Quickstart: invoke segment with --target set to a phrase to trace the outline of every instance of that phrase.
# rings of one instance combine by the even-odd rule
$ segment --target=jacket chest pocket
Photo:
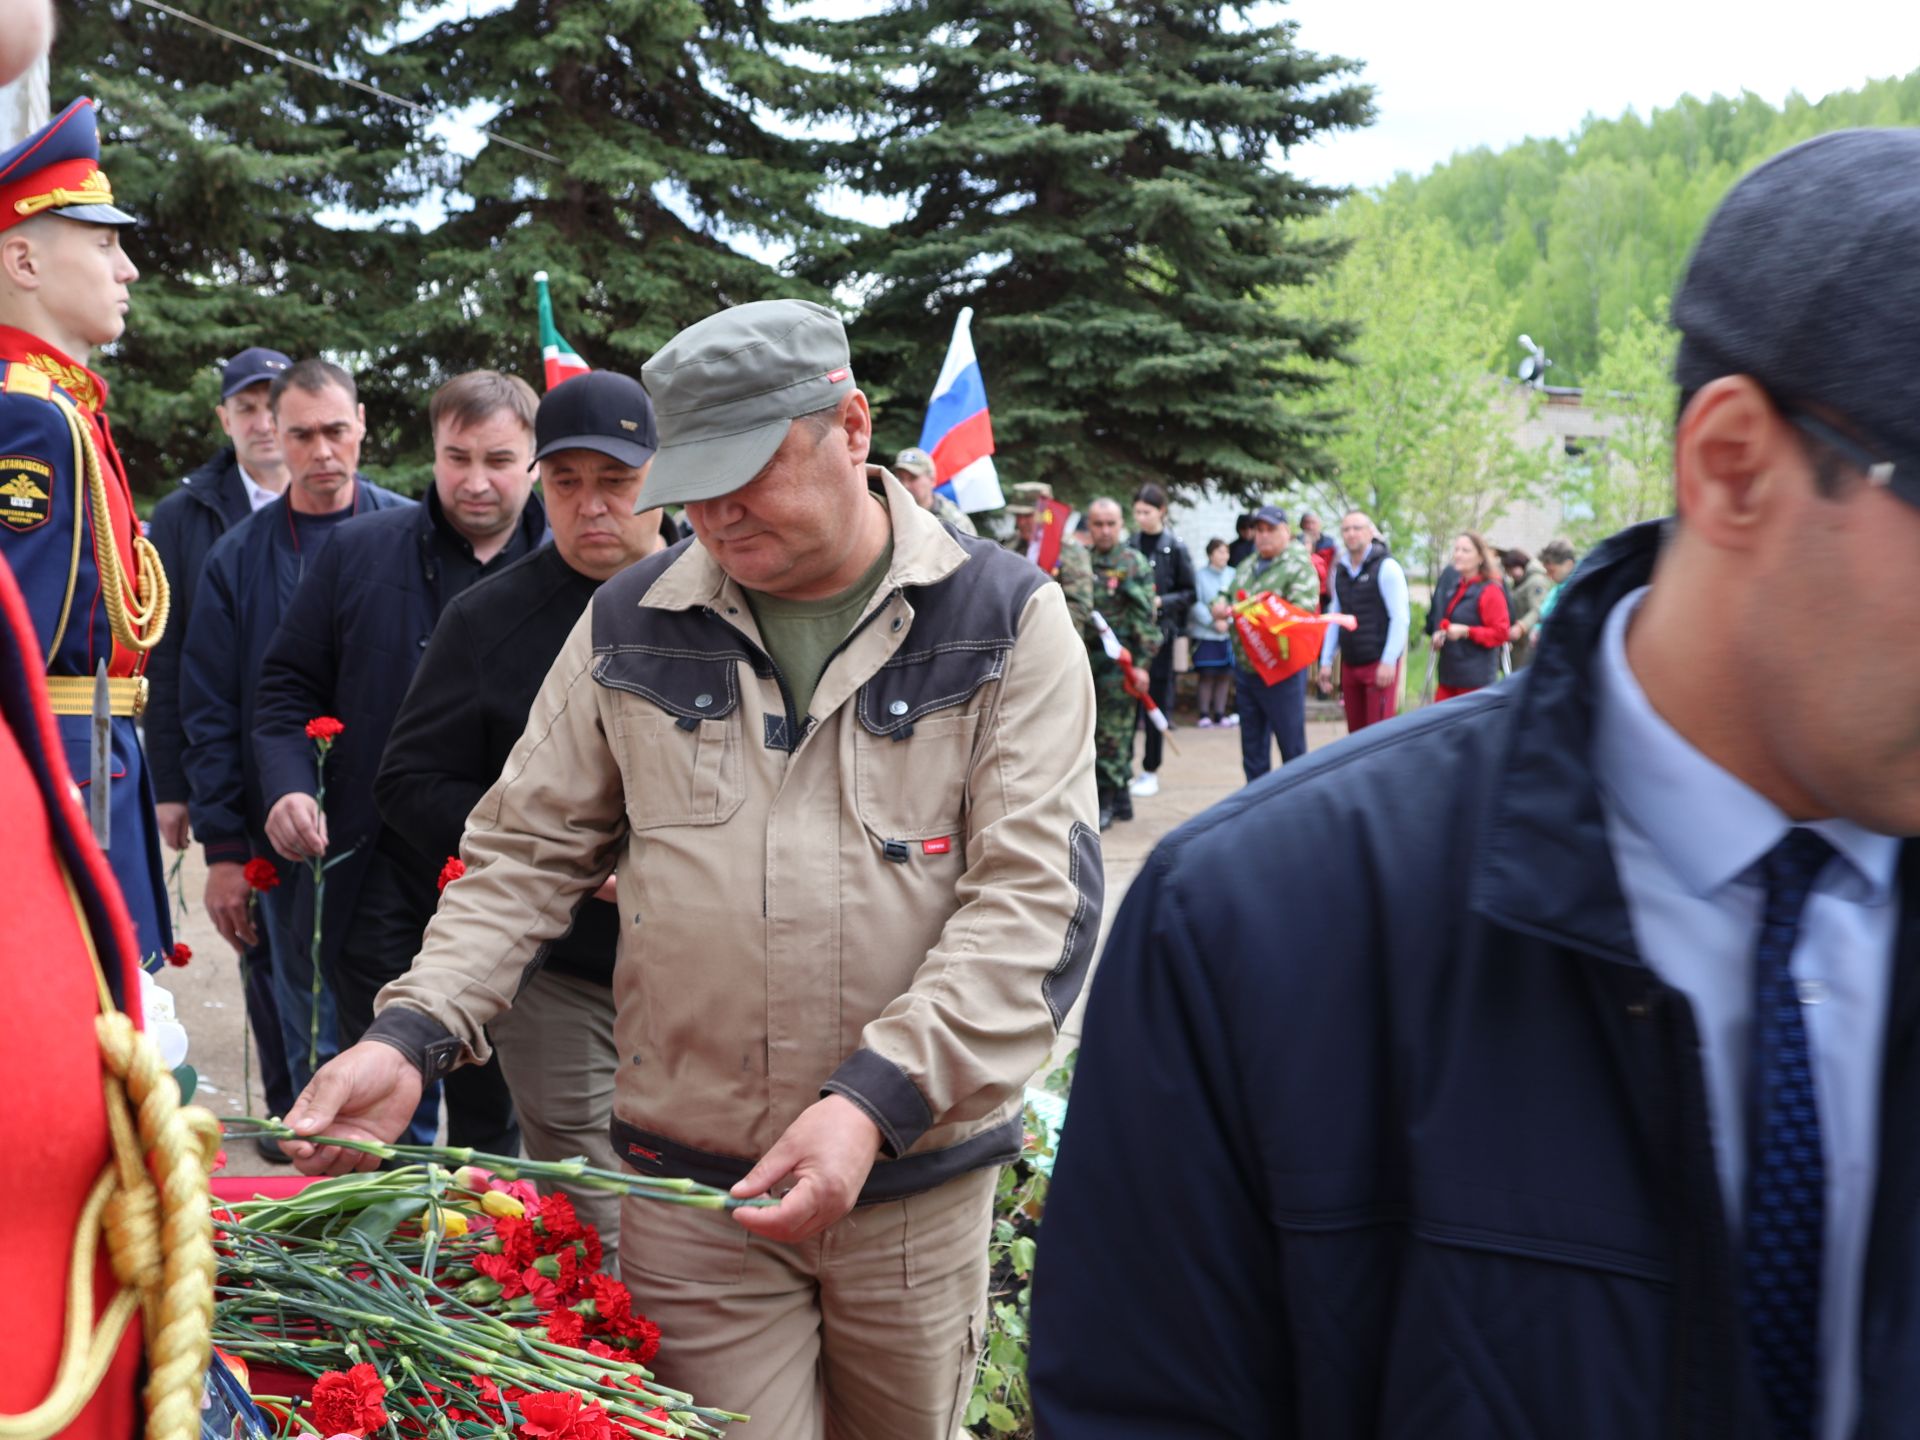
[[[691,657],[616,650],[601,655],[592,671],[597,684],[624,693],[614,706],[613,721],[629,824],[634,831],[722,824],[742,806],[745,791],[738,711],[740,698],[732,658]]]
[[[977,691],[1002,675],[1006,652],[1004,645],[950,648],[896,656],[862,688],[856,700],[859,725],[856,731],[856,805],[863,824],[882,842],[938,840],[963,834],[967,791],[981,715],[965,707]]]
[[[734,719],[692,722],[691,729],[666,714],[648,714],[637,707],[616,716],[616,732],[629,825],[636,831],[687,825],[715,825],[728,820],[744,801],[742,761]]]

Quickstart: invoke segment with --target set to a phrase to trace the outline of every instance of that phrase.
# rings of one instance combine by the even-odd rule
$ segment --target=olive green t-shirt
[[[852,586],[836,595],[813,601],[788,600],[749,590],[745,592],[761,634],[763,645],[785,678],[793,699],[796,716],[804,720],[827,660],[850,633],[866,605],[887,574],[893,551],[891,533],[880,555]]]

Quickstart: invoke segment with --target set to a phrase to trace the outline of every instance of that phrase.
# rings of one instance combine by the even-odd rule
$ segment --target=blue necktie
[[[1755,997],[1750,1058],[1751,1105],[1743,1234],[1742,1294],[1757,1376],[1770,1414],[1774,1440],[1812,1440],[1819,1411],[1819,1327],[1824,1215],[1824,1168],[1818,1105],[1808,1042],[1797,988],[1789,967],[1804,906],[1819,874],[1834,853],[1828,842],[1811,830],[1796,827],[1764,858],[1765,908],[1754,967]]]

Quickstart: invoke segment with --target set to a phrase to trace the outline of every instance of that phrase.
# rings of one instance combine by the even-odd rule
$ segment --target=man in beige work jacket
[[[683,504],[696,536],[606,581],[548,675],[502,776],[470,816],[461,848],[468,874],[448,888],[411,972],[385,988],[368,1038],[319,1072],[291,1117],[302,1133],[391,1138],[402,1129],[424,1081],[487,1055],[486,1024],[508,1007],[532,964],[611,870],[623,935],[616,972],[615,1150],[634,1168],[781,1196],[778,1206],[719,1213],[627,1201],[620,1264],[639,1308],[664,1328],[659,1375],[705,1402],[751,1412],[755,1435],[950,1440],[967,1393],[986,1309],[986,1251],[995,1175],[1022,1147],[1021,1095],[1087,976],[1103,893],[1092,764],[1093,696],[1083,651],[1057,585],[992,542],[953,535],[868,457],[871,419],[837,317],[811,302],[740,305],[682,331],[644,369],[661,441],[640,504]],[[365,1157],[293,1141],[287,1149],[308,1172],[351,1170]]]

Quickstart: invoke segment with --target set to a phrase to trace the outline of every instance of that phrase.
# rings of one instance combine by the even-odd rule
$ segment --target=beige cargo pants
[[[639,1311],[661,1326],[664,1339],[654,1367],[662,1383],[690,1392],[698,1403],[750,1414],[752,1423],[735,1428],[742,1440],[953,1440],[970,1387],[985,1324],[991,1206],[998,1169],[969,1173],[921,1196],[858,1208],[831,1229],[794,1247],[753,1238],[725,1214],[628,1199],[622,1213],[621,1272]]]

